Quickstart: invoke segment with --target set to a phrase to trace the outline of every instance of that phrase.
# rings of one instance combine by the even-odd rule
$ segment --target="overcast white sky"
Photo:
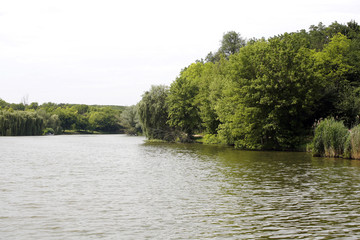
[[[10,103],[19,103],[24,96],[28,95],[29,102],[82,103],[86,104],[131,105],[135,104],[141,99],[141,95],[153,85],[163,84],[168,85],[177,77],[181,69],[198,59],[205,58],[208,52],[217,50],[223,33],[233,30],[238,32],[245,38],[269,37],[287,32],[292,32],[303,29],[308,30],[309,26],[321,22],[328,25],[335,21],[346,23],[352,19],[360,24],[360,0],[303,0],[299,1],[283,0],[217,0],[127,0],[0,0],[0,98]]]

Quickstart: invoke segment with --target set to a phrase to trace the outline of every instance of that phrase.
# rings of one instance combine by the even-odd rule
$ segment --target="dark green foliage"
[[[24,111],[25,109],[25,105],[22,103],[17,104],[13,103],[11,105],[10,103],[10,108],[14,110]]]
[[[223,54],[227,57],[238,52],[239,52],[240,48],[245,46],[247,44],[246,43],[245,39],[242,38],[240,34],[234,31],[230,31],[223,35],[223,38],[221,42],[221,46],[219,50],[219,52]]]
[[[26,110],[31,110],[29,109],[33,110],[37,110],[39,108],[39,104],[36,102],[32,102],[30,105],[26,106]]]
[[[0,98],[0,110],[3,109],[8,109],[10,106],[10,104],[5,101],[4,100]]]
[[[214,63],[220,61],[221,57],[223,56],[228,59],[230,55],[237,53],[240,49],[246,45],[246,41],[242,38],[240,34],[234,31],[229,31],[223,35],[223,37],[221,41],[221,45],[217,52],[214,53],[210,52],[206,57],[206,61],[208,62],[212,62]]]

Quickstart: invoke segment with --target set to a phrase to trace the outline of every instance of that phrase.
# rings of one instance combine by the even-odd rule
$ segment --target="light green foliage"
[[[47,128],[43,130],[43,135],[51,135],[55,134],[55,131],[51,128]]]
[[[166,100],[168,96],[169,92],[169,88],[163,85],[153,86],[152,85],[151,89],[143,94],[142,99],[138,104],[138,110],[140,122],[142,126],[143,131],[145,135],[148,139],[157,139],[170,141],[174,141],[177,137],[175,133],[173,128],[169,126],[168,121],[168,106]]]
[[[90,114],[89,119],[90,128],[93,130],[95,130],[100,129],[105,122],[105,120],[103,114],[100,112],[95,111]]]
[[[352,67],[347,63],[346,59],[346,55],[348,55],[351,41],[343,35],[339,33],[333,37],[329,43],[324,47],[323,51],[317,53],[317,63],[319,70],[327,84],[331,83],[337,88],[341,87],[342,80],[345,80],[347,74]]]
[[[338,32],[323,49],[321,52],[316,53],[316,68],[322,81],[323,87],[323,93],[318,105],[318,116],[314,116],[317,118],[327,116],[339,116],[349,128],[354,122],[354,118],[359,112],[360,108],[358,96],[354,87],[354,81],[351,76],[353,73],[353,67],[349,57],[350,51],[351,41]]]
[[[203,140],[202,140],[204,144],[226,144],[224,143],[226,142],[217,135],[213,134],[206,134],[203,138]]]
[[[344,125],[342,121],[337,121],[333,118],[328,118],[318,123],[315,130],[315,135],[313,141],[313,153],[315,156],[338,157],[343,156],[344,152],[345,143],[348,137],[349,133],[348,129]]]

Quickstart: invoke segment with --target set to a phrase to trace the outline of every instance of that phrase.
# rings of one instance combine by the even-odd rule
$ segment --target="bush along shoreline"
[[[360,125],[358,125],[349,130],[347,129],[342,121],[338,121],[333,118],[327,118],[316,123],[314,137],[310,147],[313,156],[318,157],[346,158],[349,159],[360,159]]]

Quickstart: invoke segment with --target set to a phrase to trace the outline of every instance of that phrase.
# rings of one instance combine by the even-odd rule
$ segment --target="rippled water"
[[[183,144],[145,144],[144,138],[119,135],[93,135],[89,136],[15,137],[0,137],[0,239],[360,239],[360,161],[314,158],[305,153],[238,151],[225,147]]]

